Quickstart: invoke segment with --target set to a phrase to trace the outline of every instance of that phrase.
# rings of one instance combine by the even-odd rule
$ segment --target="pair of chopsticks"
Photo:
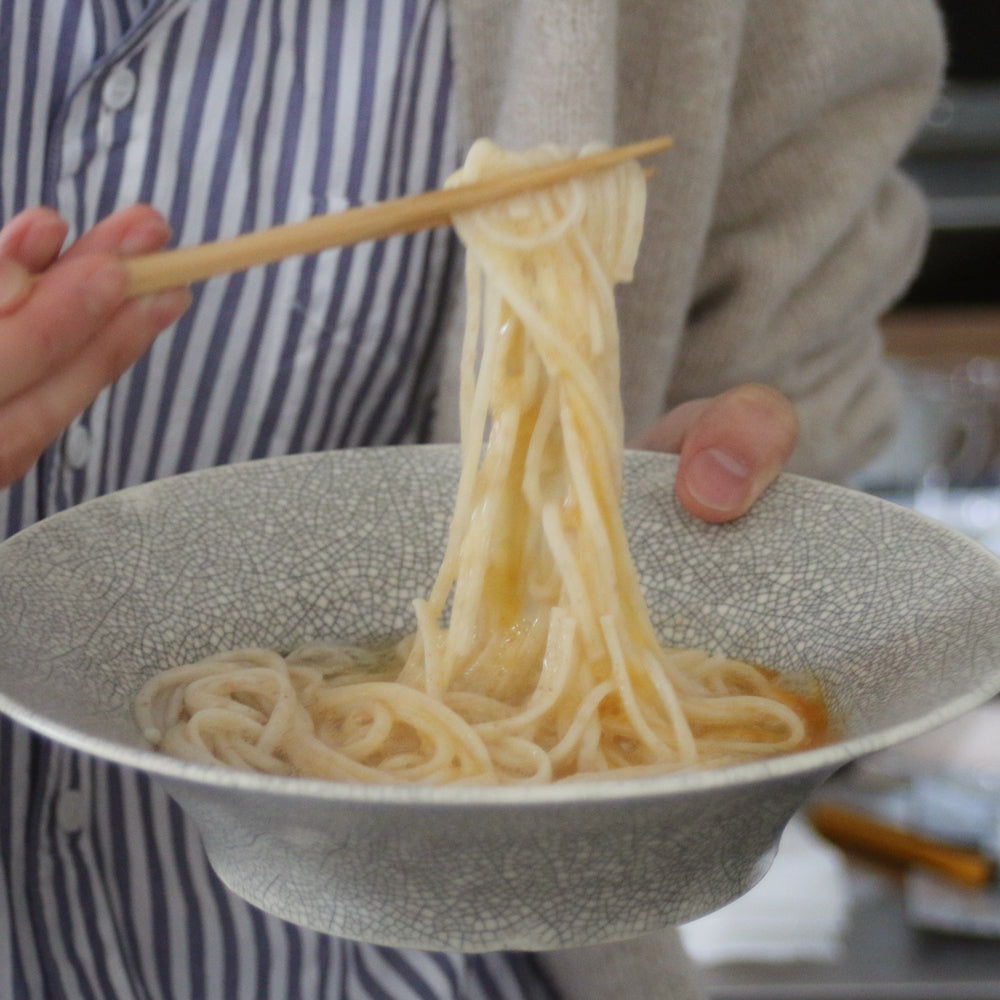
[[[666,135],[480,181],[360,207],[208,243],[125,258],[130,274],[129,294],[135,296],[182,286],[291,257],[450,224],[455,214],[552,185],[586,174],[664,151],[673,143]]]

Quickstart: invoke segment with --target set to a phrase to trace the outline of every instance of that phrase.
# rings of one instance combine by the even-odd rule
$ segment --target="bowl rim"
[[[659,775],[594,777],[543,784],[481,785],[435,785],[406,782],[369,783],[272,775],[176,758],[154,749],[85,733],[47,717],[0,690],[0,712],[33,731],[71,749],[165,780],[221,791],[245,791],[285,798],[385,807],[424,805],[444,808],[573,805],[656,799],[771,782],[825,772],[830,773],[854,760],[938,728],[1000,694],[1000,660],[992,674],[971,689],[918,716],[875,731],[838,740],[810,749],[738,764],[688,769]],[[260,458],[181,473],[129,487],[91,499],[31,525],[7,540],[32,534],[50,522],[73,516],[84,508],[116,498],[154,490],[174,481],[225,475],[251,466],[313,460],[355,453],[438,451],[458,454],[459,445],[434,443],[345,449]],[[967,547],[985,562],[993,559],[996,576],[1000,577],[1000,560],[974,539],[922,513],[863,491],[790,472],[781,472],[775,486],[806,484],[832,496],[849,495],[852,503],[890,508],[922,521],[955,544]],[[626,460],[630,455],[676,468],[677,455],[626,449]]]

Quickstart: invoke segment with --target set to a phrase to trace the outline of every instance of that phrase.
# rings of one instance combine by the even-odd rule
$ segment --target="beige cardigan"
[[[921,198],[893,167],[933,103],[943,68],[943,38],[936,9],[921,0],[451,0],[454,58],[464,140],[488,134],[515,148],[552,140],[577,145],[594,139],[614,143],[670,132],[676,147],[660,159],[650,188],[645,237],[635,280],[620,296],[627,434],[641,430],[672,404],[752,379],[777,386],[797,404],[804,432],[791,468],[821,477],[839,478],[871,456],[891,431],[896,393],[882,362],[877,319],[910,280],[925,246],[925,213]],[[652,1000],[696,997],[697,989],[674,932],[625,943],[543,954],[541,960],[569,1000]],[[457,437],[457,353],[462,323],[453,318],[436,434],[445,440]]]
[[[820,477],[839,479],[874,454],[894,426],[895,391],[881,360],[877,319],[908,283],[925,248],[925,212],[921,197],[893,166],[927,113],[938,90],[943,60],[943,40],[937,10],[921,0],[451,0],[456,81],[464,140],[488,134],[515,148],[552,140],[578,145],[590,140],[619,142],[670,132],[677,145],[657,160],[636,280],[620,294],[627,435],[634,435],[673,404],[745,381],[764,381],[782,390],[798,407],[804,433],[790,467]],[[446,440],[457,437],[457,347],[461,324],[454,322],[435,437]]]

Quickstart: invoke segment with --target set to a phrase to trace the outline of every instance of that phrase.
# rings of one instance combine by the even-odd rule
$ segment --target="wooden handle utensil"
[[[980,888],[991,882],[997,875],[997,862],[977,849],[947,843],[899,828],[846,807],[830,803],[817,804],[807,814],[816,831],[836,845],[872,859],[903,867],[917,866],[929,870],[968,887]]]
[[[662,152],[672,144],[671,137],[663,136],[492,178],[320,216],[222,240],[126,258],[131,277],[130,294],[135,296],[201,281],[219,274],[232,273],[285,258],[449,224],[454,214],[551,185],[588,173]]]

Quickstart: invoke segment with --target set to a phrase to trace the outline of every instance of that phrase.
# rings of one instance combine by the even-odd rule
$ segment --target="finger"
[[[79,352],[85,343],[99,331],[125,302],[128,276],[122,263],[114,256],[95,254],[75,261],[61,262],[48,270],[39,278],[16,310],[0,317],[0,402],[5,401],[41,379]]]
[[[799,427],[794,407],[784,396],[767,386],[747,384],[725,392],[699,409],[693,408],[680,451],[676,490],[682,505],[692,513],[709,522],[724,522],[743,516],[787,463],[798,439]]]
[[[0,315],[8,313],[22,303],[31,287],[28,273],[39,273],[53,266],[58,259],[68,231],[67,223],[52,209],[40,207],[21,212],[0,229]],[[157,251],[169,240],[170,228],[159,212],[146,205],[136,205],[114,213],[74,243],[64,256],[65,260],[77,259],[87,254],[104,252],[124,255]]]
[[[43,207],[24,210],[8,222],[0,232],[0,257],[8,258],[17,262],[26,269],[33,272],[39,272],[50,266],[58,257],[68,233],[68,225],[54,210]]]
[[[120,309],[99,335],[51,377],[37,383],[0,407],[0,489],[22,477],[56,436],[93,401],[103,388],[114,381],[148,349],[159,332],[176,320],[190,304],[191,294],[186,288],[143,297],[129,302]]]
[[[150,252],[160,249],[170,239],[170,227],[162,215],[150,205],[137,204],[114,212],[78,238],[64,254],[64,259],[73,259],[86,254],[107,252],[125,255]]]

